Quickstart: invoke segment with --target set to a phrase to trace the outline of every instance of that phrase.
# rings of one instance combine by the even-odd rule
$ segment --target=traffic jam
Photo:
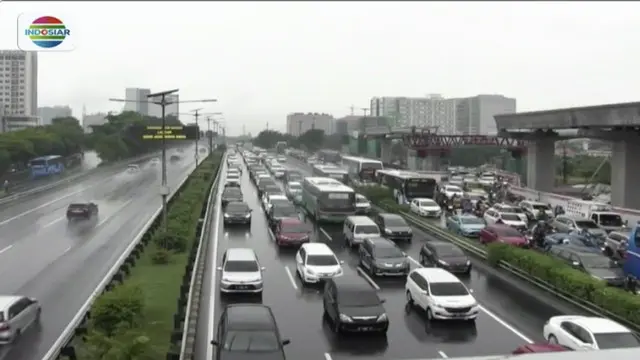
[[[556,207],[515,197],[508,192],[509,182],[488,168],[473,169],[451,168],[447,172],[427,173],[385,168],[379,160],[339,155],[336,151],[321,151],[315,154],[278,147],[273,151],[238,147],[230,151],[221,199],[222,214],[218,245],[215,315],[228,321],[233,306],[262,306],[269,319],[271,335],[245,331],[241,346],[251,353],[251,341],[256,339],[256,351],[272,351],[274,358],[322,356],[327,360],[368,356],[403,359],[462,357],[639,347],[640,341],[632,331],[610,319],[590,316],[576,309],[557,310],[551,302],[544,304],[532,299],[519,300],[491,268],[475,261],[455,244],[426,233],[408,223],[400,214],[379,211],[365,195],[353,190],[366,186],[391,188],[398,204],[408,204],[410,212],[458,235],[476,239],[481,244],[499,242],[553,255],[582,271],[616,286],[635,291],[635,274],[626,253],[637,245],[631,231],[609,205],[580,199]],[[216,347],[222,352],[224,334],[216,334]],[[576,334],[590,336],[589,342],[582,341]]]

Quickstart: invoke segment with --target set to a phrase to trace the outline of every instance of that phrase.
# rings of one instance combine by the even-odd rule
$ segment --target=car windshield
[[[495,230],[498,235],[498,236],[505,237],[522,237],[522,234],[515,229],[508,227],[505,226],[501,227],[496,227]]]
[[[246,204],[242,203],[231,203],[227,205],[226,210],[227,212],[234,213],[239,213],[246,212],[250,209],[249,208]]]
[[[483,219],[475,217],[467,216],[469,217],[460,217],[460,221],[462,224],[469,225],[484,225],[484,223]]]
[[[280,188],[276,185],[273,185],[269,184],[271,185],[266,185],[263,189],[264,192],[271,193],[280,193],[282,192]]]
[[[356,195],[356,202],[359,203],[367,203],[369,202],[367,198],[363,196],[359,195]]]
[[[502,210],[502,212],[509,213],[520,214],[525,212],[522,209],[513,207],[504,207]]]
[[[593,269],[597,268],[602,269],[612,268],[616,267],[615,263],[608,257],[597,254],[591,255],[581,255],[580,258],[582,265],[586,268],[591,268]]]
[[[521,220],[518,216],[517,214],[511,213],[501,213],[500,216],[502,220],[509,221],[519,221]]]
[[[430,284],[431,295],[436,296],[463,296],[468,295],[468,291],[461,283],[457,282],[435,282]]]
[[[630,348],[640,347],[640,341],[637,336],[632,333],[595,333],[594,336],[599,349]]]
[[[403,218],[397,217],[387,217],[389,218],[385,218],[384,222],[387,227],[391,226],[392,227],[407,227],[407,225]]]
[[[375,291],[363,290],[341,290],[339,293],[338,299],[340,306],[353,307],[369,307],[373,306],[380,305],[380,300]]]
[[[444,244],[435,247],[436,251],[439,256],[452,257],[461,257],[465,256],[461,249],[458,248],[452,245]]]
[[[532,209],[545,211],[550,209],[547,205],[539,204],[535,204],[531,206],[534,208]]]
[[[334,255],[314,255],[310,254],[308,255],[307,256],[307,260],[306,264],[308,265],[315,266],[333,266],[338,265],[338,261]]]
[[[227,261],[224,268],[224,271],[229,272],[256,272],[259,270],[257,262],[253,261],[246,261],[235,260],[231,261]]]
[[[307,233],[310,231],[302,224],[284,224],[282,228],[282,232],[285,233]]]
[[[445,189],[445,191],[456,192],[462,192],[461,188],[460,188],[456,186],[447,186]]]
[[[298,217],[298,215],[297,211],[295,207],[289,204],[285,204],[287,205],[277,205],[273,207],[273,215],[280,218],[287,217]]]
[[[355,227],[355,234],[379,234],[379,229],[377,225],[359,225]]]
[[[224,196],[240,196],[242,195],[241,191],[237,188],[229,187],[225,189],[223,193]]]
[[[601,226],[605,226],[622,227],[623,225],[623,221],[620,215],[614,214],[600,214],[599,217]]]
[[[590,220],[580,220],[582,221],[577,221],[575,222],[577,227],[579,228],[586,229],[597,229],[599,228],[597,224],[594,222]]]
[[[270,203],[275,206],[284,206],[289,204],[290,203],[288,199],[284,199],[276,198],[274,199],[270,199]]]
[[[429,200],[422,200],[421,202],[420,200],[419,206],[426,207],[434,207],[438,205],[433,201]]]
[[[224,350],[234,352],[272,352],[280,350],[280,344],[275,333],[276,332],[265,330],[256,331],[246,330],[238,331],[230,330],[226,333],[223,346]]]
[[[375,258],[381,258],[379,259],[388,258],[397,258],[404,257],[404,255],[400,249],[394,246],[387,246],[381,245],[383,246],[376,246],[374,249],[374,254]]]
[[[289,189],[292,191],[297,191],[302,190],[302,188],[300,184],[291,184],[290,182],[289,187]]]

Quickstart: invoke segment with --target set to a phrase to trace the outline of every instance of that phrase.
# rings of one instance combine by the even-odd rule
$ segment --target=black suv
[[[233,201],[227,204],[225,208],[223,217],[224,225],[231,225],[235,224],[251,226],[251,215],[252,211],[246,203]]]
[[[66,216],[69,222],[77,220],[90,220],[96,218],[98,214],[98,206],[94,203],[91,202],[87,203],[74,203],[69,205],[67,209]]]
[[[385,213],[381,213],[376,216],[374,220],[378,226],[379,226],[384,237],[393,240],[404,240],[410,242],[412,241],[413,234],[411,229],[407,223],[404,218],[399,215],[395,214]]]
[[[271,309],[267,306],[259,304],[236,304],[227,306],[224,310],[218,323],[216,337],[210,343],[215,346],[215,354],[214,359],[223,360],[241,360],[258,358],[268,360],[285,360],[284,346],[291,342],[287,339],[282,339],[274,316]]]
[[[243,200],[243,196],[242,192],[240,188],[232,187],[226,187],[223,192],[221,196],[221,198],[222,206],[225,207],[229,202],[236,201],[242,202]]]
[[[359,248],[359,264],[362,268],[367,270],[372,276],[406,276],[410,271],[410,266],[408,258],[404,252],[393,242],[384,238],[368,238],[363,241]]]
[[[420,250],[419,261],[422,266],[429,267],[440,267],[452,273],[456,273],[469,274],[472,266],[468,257],[459,247],[452,243],[441,241],[429,241],[424,244]]]
[[[335,333],[348,332],[376,332],[386,334],[389,326],[389,321],[384,307],[383,306],[384,300],[380,299],[376,290],[364,279],[356,275],[347,276],[346,274],[342,276],[331,278],[326,280],[323,296],[324,317],[327,319]]]

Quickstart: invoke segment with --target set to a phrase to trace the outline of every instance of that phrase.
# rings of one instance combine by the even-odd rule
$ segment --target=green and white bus
[[[345,221],[346,217],[356,213],[356,202],[354,190],[334,179],[325,177],[308,177],[304,179],[302,187],[302,205],[306,212],[318,222],[334,222],[339,223]]]
[[[347,170],[332,165],[328,165],[314,164],[312,171],[313,176],[320,177],[326,177],[335,179],[341,182],[346,185],[349,179],[349,174]]]

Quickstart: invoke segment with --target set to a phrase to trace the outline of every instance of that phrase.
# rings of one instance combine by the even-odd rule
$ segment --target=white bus
[[[382,162],[378,160],[365,158],[348,156],[344,156],[342,159],[342,163],[343,167],[347,170],[351,179],[355,179],[361,181],[375,181],[375,175],[376,171],[384,169]]]
[[[326,177],[336,179],[344,184],[348,184],[349,174],[347,170],[332,165],[328,165],[314,164],[312,171],[313,176],[320,177]]]
[[[356,213],[355,198],[355,193],[353,189],[332,178],[320,177],[308,177],[304,179],[302,187],[302,205],[306,212],[318,222],[335,222],[340,223],[345,221],[346,217]]]
[[[392,189],[396,200],[400,204],[410,203],[413,198],[429,198],[434,199],[437,191],[437,185],[440,180],[439,174],[426,174],[403,170],[388,169],[376,171],[376,176],[377,182]]]

